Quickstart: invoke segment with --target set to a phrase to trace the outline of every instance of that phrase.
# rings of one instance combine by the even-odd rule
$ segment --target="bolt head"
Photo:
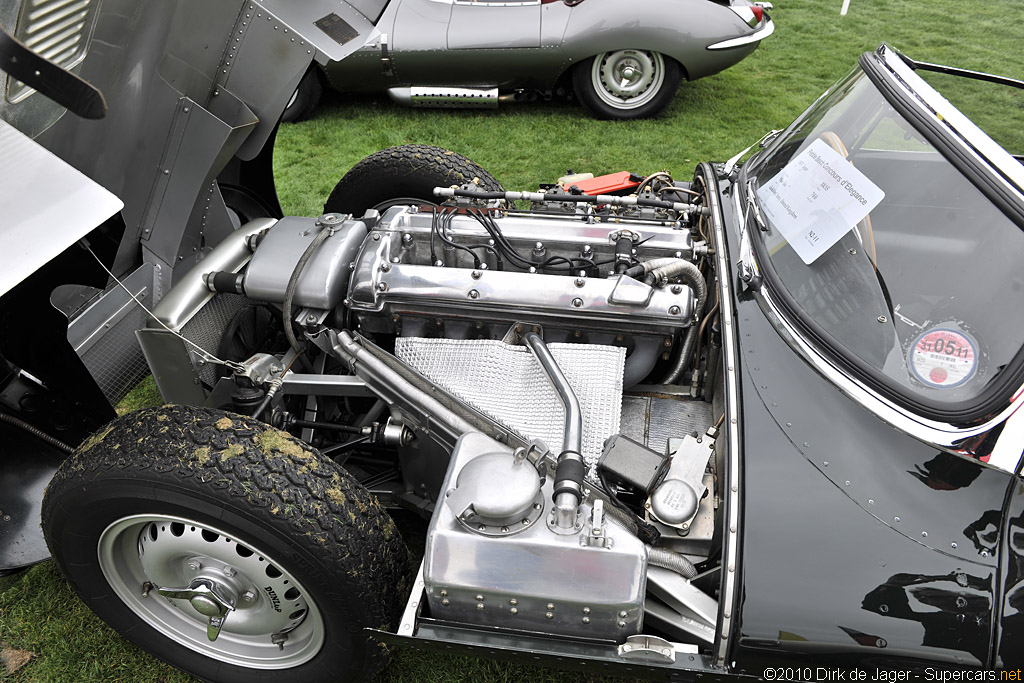
[[[386,292],[388,289],[388,284],[384,282],[380,282],[377,287],[378,291],[382,292]]]
[[[201,567],[201,562],[194,560],[192,560],[187,563],[187,565],[190,569],[194,571],[198,571]]]
[[[669,309],[669,313],[672,315],[677,315],[679,314],[681,310],[679,306],[671,306]]]
[[[478,299],[480,295],[479,294],[478,290],[473,289],[469,291],[468,295],[470,299]]]
[[[246,591],[241,596],[242,600],[246,602],[252,602],[255,598],[255,593],[251,591]]]
[[[474,279],[479,279],[482,275],[481,271],[479,270],[473,270],[471,273],[471,277]]]
[[[582,307],[584,302],[581,298],[574,298],[572,301],[572,306],[576,308],[578,308]]]
[[[233,577],[237,574],[236,570],[230,567],[224,567],[221,572],[227,577]]]
[[[585,279],[581,277],[575,279],[574,283],[576,287],[583,287],[585,284]]]

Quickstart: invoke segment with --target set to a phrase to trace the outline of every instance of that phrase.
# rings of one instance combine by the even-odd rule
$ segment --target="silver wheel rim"
[[[634,50],[623,50],[614,52],[602,53],[594,58],[591,75],[593,88],[601,101],[617,109],[634,109],[649,103],[660,91],[665,79],[664,58],[660,53]]]
[[[283,669],[297,666],[316,656],[324,642],[324,621],[305,588],[273,559],[254,545],[239,543],[233,536],[211,525],[173,516],[136,515],[120,519],[106,528],[99,538],[97,549],[100,569],[117,596],[140,618],[170,640],[220,662],[256,669]],[[207,619],[193,608],[187,600],[170,599],[157,594],[156,589],[185,586],[195,579],[211,580],[238,597],[236,608],[228,615],[218,638],[211,642],[207,635]],[[147,597],[142,596],[147,582],[154,586]]]

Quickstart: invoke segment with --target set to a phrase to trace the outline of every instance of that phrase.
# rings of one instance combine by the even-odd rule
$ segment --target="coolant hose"
[[[323,242],[334,233],[333,224],[329,225],[318,223],[323,226],[320,231],[306,248],[296,265],[287,284],[283,306],[282,314],[284,331],[290,346],[296,353],[301,352],[302,349],[294,333],[292,314],[293,302],[299,279],[307,263]]]
[[[689,363],[696,344],[698,332],[698,322],[702,316],[707,297],[707,285],[699,269],[693,264],[682,259],[657,259],[640,264],[648,271],[648,277],[663,281],[677,276],[693,289],[697,299],[693,319],[685,337],[682,348],[671,369],[661,380],[660,384],[674,384],[679,380]]]
[[[677,573],[689,580],[694,579],[698,573],[696,567],[685,557],[679,554],[660,548],[659,548],[647,544],[648,562],[649,565],[660,567]]]

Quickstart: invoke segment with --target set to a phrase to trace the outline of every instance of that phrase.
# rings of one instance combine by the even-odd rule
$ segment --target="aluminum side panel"
[[[390,37],[390,49],[396,54],[422,51],[443,50],[446,45],[447,28],[452,12],[452,2],[448,0],[397,0],[393,31]],[[402,68],[397,63],[396,68]]]
[[[541,4],[538,2],[506,5],[471,2],[454,2],[447,33],[447,47],[452,50],[479,49],[536,48],[540,46]]]

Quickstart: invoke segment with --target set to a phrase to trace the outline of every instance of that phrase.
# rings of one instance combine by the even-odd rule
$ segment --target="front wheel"
[[[115,421],[62,464],[49,487],[43,505],[43,528],[52,554],[64,576],[91,609],[131,641],[174,666],[203,679],[225,683],[272,680],[302,682],[367,680],[384,664],[384,647],[368,641],[363,628],[391,628],[400,611],[408,578],[406,550],[391,520],[372,496],[339,467],[292,436],[249,418],[213,410],[173,406],[132,413]]]
[[[433,193],[433,187],[459,186],[477,180],[481,190],[502,191],[502,186],[489,172],[463,155],[440,147],[424,145],[400,145],[379,151],[361,160],[341,178],[332,191],[324,206],[324,213],[349,213],[359,217],[368,209],[375,209],[383,213],[390,206],[412,204],[432,204],[438,202]]]
[[[651,117],[665,109],[673,97],[683,77],[682,67],[675,61],[657,52],[638,50],[621,50],[599,54],[578,64],[572,72],[572,80],[576,96],[587,109],[598,118],[630,120]]]

